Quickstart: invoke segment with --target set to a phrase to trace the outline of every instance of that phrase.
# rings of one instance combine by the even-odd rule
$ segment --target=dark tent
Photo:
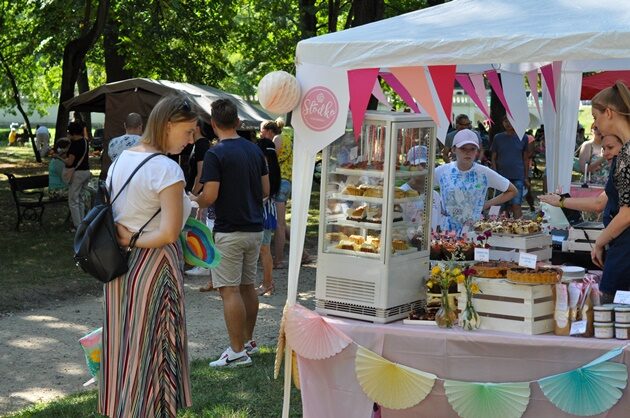
[[[610,87],[617,81],[620,80],[630,87],[630,71],[604,71],[593,75],[583,77],[581,94],[580,98],[583,100],[590,100],[597,93],[605,88]]]
[[[145,124],[149,114],[160,98],[174,92],[179,91],[188,93],[198,105],[210,115],[210,106],[213,101],[222,98],[230,98],[237,104],[239,117],[242,123],[241,129],[258,129],[261,121],[271,119],[269,115],[251,105],[238,96],[207,86],[162,80],[155,80],[143,78],[135,78],[117,82],[109,83],[79,95],[63,103],[64,107],[69,111],[90,112],[100,112],[105,114],[104,125],[104,138],[105,150],[110,139],[125,133],[123,124],[126,117],[130,112],[135,112],[141,115]],[[107,170],[110,160],[104,151],[103,170]]]

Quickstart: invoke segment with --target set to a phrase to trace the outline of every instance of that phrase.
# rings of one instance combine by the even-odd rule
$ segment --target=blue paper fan
[[[211,231],[205,224],[189,216],[180,235],[180,240],[182,245],[184,258],[187,263],[196,267],[209,268],[214,268],[219,264],[221,257],[214,244]]]
[[[590,416],[599,414],[611,408],[622,397],[622,390],[626,387],[628,376],[627,365],[611,362],[592,362],[586,366],[567,372],[537,380],[546,397],[557,407],[565,412],[579,416]]]
[[[530,392],[529,382],[501,383],[485,383],[444,380],[444,386],[446,395],[449,402],[458,415],[463,418],[520,418],[526,409],[529,402]]]

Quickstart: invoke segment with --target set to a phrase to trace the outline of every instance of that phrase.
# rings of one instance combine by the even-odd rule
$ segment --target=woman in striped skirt
[[[178,237],[190,212],[190,202],[184,192],[185,178],[179,165],[165,155],[159,155],[142,166],[114,204],[113,209],[121,247],[130,247],[129,272],[104,285],[105,317],[103,331],[103,347],[99,385],[99,412],[110,417],[122,418],[175,417],[178,409],[191,405],[191,398],[184,303],[182,255]],[[148,156],[154,153],[167,154],[179,154],[186,145],[192,142],[198,114],[190,99],[182,94],[161,99],[151,113],[139,145],[122,152],[109,170],[107,182],[114,194],[119,190],[135,168]],[[148,223],[140,235],[137,231],[158,211],[158,215]]]

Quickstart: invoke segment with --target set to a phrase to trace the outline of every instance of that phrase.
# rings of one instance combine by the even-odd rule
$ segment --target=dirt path
[[[38,309],[29,310],[0,318],[0,415],[15,411],[38,402],[42,402],[83,390],[82,384],[90,378],[78,339],[90,331],[101,326],[102,301],[100,297],[88,297]],[[223,317],[221,300],[216,292],[202,293],[197,290],[207,282],[205,278],[186,278],[185,283],[189,351],[191,359],[217,357],[228,344]],[[282,312],[286,296],[287,270],[278,270],[273,273],[276,289],[272,297],[260,297],[260,308],[255,336],[259,344],[275,346]],[[301,268],[298,301],[310,308],[314,308],[315,265],[309,265]]]

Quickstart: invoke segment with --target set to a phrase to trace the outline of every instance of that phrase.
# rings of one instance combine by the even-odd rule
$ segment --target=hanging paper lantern
[[[264,76],[259,83],[257,92],[259,101],[262,107],[271,113],[282,114],[292,111],[298,104],[300,97],[300,87],[296,78],[292,75],[284,71],[274,71]]]

